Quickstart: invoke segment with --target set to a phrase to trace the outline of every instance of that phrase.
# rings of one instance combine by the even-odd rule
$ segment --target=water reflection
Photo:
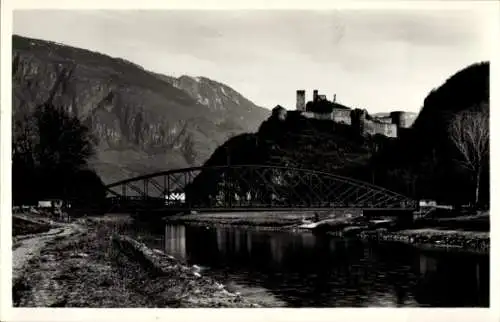
[[[166,225],[165,230],[165,249],[168,249],[170,254],[175,257],[180,258],[186,258],[186,235],[184,226],[176,226]]]
[[[420,264],[419,269],[420,267],[419,273],[424,276],[429,272],[430,273],[435,272],[437,268],[437,260],[429,257],[427,256],[423,256],[423,255],[419,257],[420,261]]]
[[[204,227],[189,227],[168,225],[165,229],[165,247],[167,252],[196,264],[209,267],[209,272],[219,278],[241,284],[266,288],[291,306],[329,307],[342,306],[439,306],[443,307],[462,306],[489,306],[489,262],[487,256],[439,252],[421,251],[407,245],[391,244],[370,244],[352,240],[343,240],[306,233],[272,232],[247,230],[232,228],[208,229]]]

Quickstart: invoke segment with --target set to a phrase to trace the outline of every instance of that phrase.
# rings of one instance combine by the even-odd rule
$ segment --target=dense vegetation
[[[270,118],[263,122],[258,132],[254,134],[245,134],[234,137],[218,148],[205,164],[205,166],[232,165],[274,165],[289,168],[307,169],[340,174],[347,176],[361,176],[359,169],[367,164],[373,147],[379,137],[367,139],[362,138],[351,127],[341,124],[336,124],[332,121],[322,121],[306,118],[295,112],[288,112],[285,119],[281,117],[278,106]],[[193,191],[188,193],[199,201],[206,202],[210,200],[209,196],[217,195],[221,198],[227,198],[220,185],[231,184],[231,190],[238,192],[240,196],[250,192],[253,199],[266,203],[270,203],[275,188],[285,193],[278,196],[280,201],[290,205],[296,197],[285,192],[290,185],[294,185],[294,192],[305,196],[310,194],[309,184],[318,184],[318,182],[305,183],[298,177],[294,177],[298,172],[290,171],[267,171],[264,178],[251,172],[239,171],[237,176],[225,183],[220,180],[225,174],[208,169],[201,173],[189,187]],[[268,182],[274,182],[273,188],[269,186]]]
[[[254,134],[243,134],[232,138],[218,148],[205,164],[205,166],[230,164],[234,165],[243,164],[257,164],[278,165],[297,168],[302,168],[332,172],[345,172],[356,166],[365,164],[370,154],[371,141],[365,141],[360,137],[348,126],[330,121],[321,121],[305,118],[294,112],[288,112],[286,119],[282,120],[274,116],[263,122],[258,132]]]
[[[62,107],[55,105],[52,100],[60,85],[64,83],[65,72],[63,69],[58,77],[47,101],[36,108],[34,112],[20,120],[14,120],[13,125],[12,184],[13,200],[14,205],[33,204],[39,200],[50,199],[60,199],[70,202],[73,207],[87,209],[101,205],[105,197],[105,188],[101,180],[96,173],[88,168],[88,160],[95,152],[96,140],[90,133],[88,128],[75,116],[70,114]]]
[[[485,150],[478,181],[473,173],[463,166],[463,156],[451,138],[450,126],[460,113],[474,111],[478,112],[474,118],[489,112],[489,63],[480,63],[468,67],[452,76],[440,87],[432,91],[425,100],[423,107],[413,127],[406,131],[402,131],[397,139],[391,139],[380,136],[364,137],[350,127],[330,121],[321,121],[305,118],[294,112],[288,112],[285,119],[280,118],[278,111],[264,122],[256,134],[245,134],[234,137],[218,148],[205,164],[206,166],[232,164],[271,164],[283,166],[319,170],[352,177],[376,184],[418,199],[428,198],[448,203],[463,205],[469,203],[485,207],[489,206],[489,150]],[[477,201],[476,203],[475,183],[480,181]]]

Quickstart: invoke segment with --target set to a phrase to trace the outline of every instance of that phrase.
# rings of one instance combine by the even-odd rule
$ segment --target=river
[[[207,274],[215,278],[246,295],[271,298],[278,303],[291,307],[489,307],[489,255],[440,250],[421,250],[410,245],[395,243],[377,243],[315,235],[305,232],[263,231],[233,227],[212,228],[167,224],[164,229],[155,233],[140,234],[150,246],[161,249],[171,255],[202,267],[202,274]]]

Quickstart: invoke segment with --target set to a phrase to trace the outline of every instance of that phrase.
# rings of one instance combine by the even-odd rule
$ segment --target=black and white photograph
[[[2,105],[11,104],[8,123],[11,129],[10,182],[2,181],[2,188],[10,190],[11,223],[12,276],[11,303],[13,308],[487,308],[491,307],[490,206],[493,201],[490,171],[490,64],[493,52],[491,30],[497,26],[488,13],[493,7],[478,1],[477,5],[421,9],[390,8],[235,9],[217,10],[161,8],[91,9],[12,9],[12,33],[2,33],[2,51],[8,50],[9,60],[7,97],[2,90]],[[7,36],[12,48],[3,46]]]

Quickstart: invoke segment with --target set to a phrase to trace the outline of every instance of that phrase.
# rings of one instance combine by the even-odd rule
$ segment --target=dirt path
[[[45,233],[31,236],[24,238],[20,235],[16,247],[13,251],[12,256],[12,278],[14,283],[22,276],[28,262],[35,257],[39,255],[41,251],[47,243],[59,238],[65,237],[75,232],[77,228],[77,224],[72,224],[66,226],[52,229]]]
[[[140,307],[147,304],[141,295],[127,290],[122,283],[123,278],[118,273],[116,267],[111,260],[112,250],[109,246],[111,230],[104,227],[100,228],[90,222],[68,224],[64,227],[53,229],[49,232],[35,237],[23,240],[21,245],[13,253],[13,301],[15,307],[135,307]]]

